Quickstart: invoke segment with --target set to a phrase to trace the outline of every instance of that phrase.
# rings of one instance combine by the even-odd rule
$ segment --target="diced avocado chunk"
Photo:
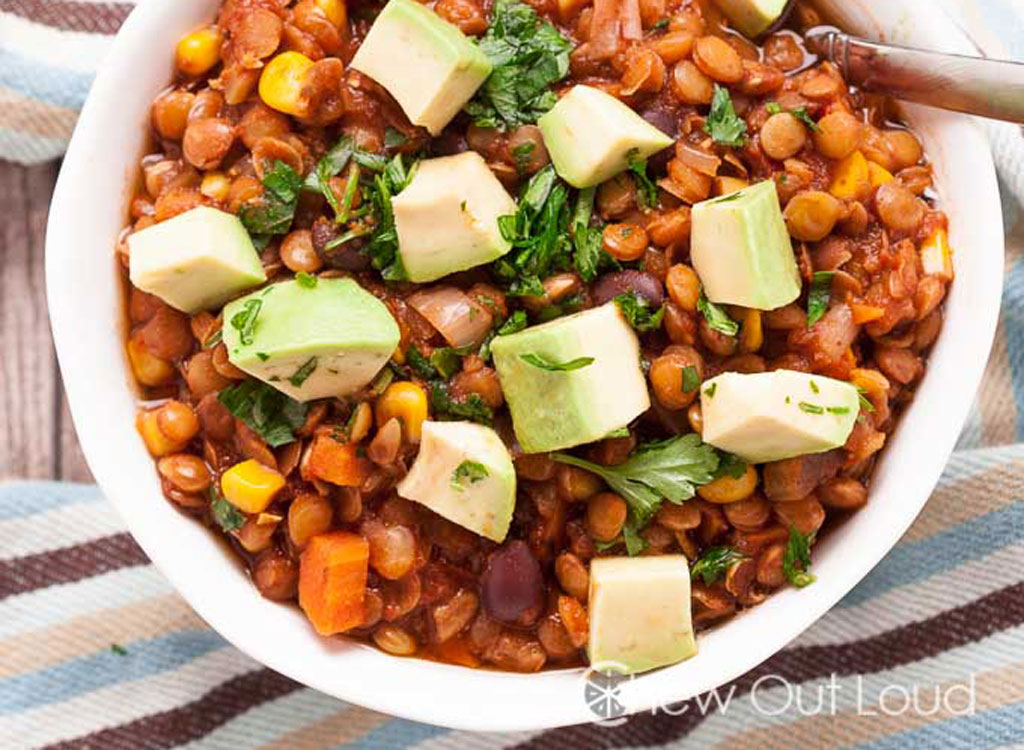
[[[537,121],[557,173],[574,187],[581,188],[595,186],[627,168],[630,158],[643,159],[672,145],[673,139],[647,122],[632,109],[614,97],[596,88],[578,84],[561,98],[552,109]]]
[[[423,423],[419,453],[409,472],[396,488],[400,496],[420,503],[447,519],[475,533],[499,543],[505,539],[515,506],[516,480],[512,459],[504,443],[495,431],[485,426],[469,422],[441,422],[427,421]]]
[[[236,216],[210,207],[197,207],[168,220],[134,233],[128,236],[130,276],[132,284],[141,290],[155,295],[172,307],[190,314],[219,306],[244,290],[265,283],[266,276],[248,233]]]
[[[690,575],[687,560],[683,555],[659,555],[646,557],[594,558],[590,564],[588,656],[592,667],[599,670],[624,674],[633,674],[680,662],[697,654],[697,648],[691,618]]]
[[[767,180],[725,196],[701,202],[692,207],[691,261],[710,301],[764,310],[776,309],[796,300],[800,295],[801,281],[789,235],[784,222],[774,181]]]
[[[806,454],[824,452],[844,445],[852,430],[860,410],[858,389],[849,383],[817,375],[787,370],[750,374],[724,373],[703,383],[701,387],[702,437],[705,442],[736,455],[751,463],[771,462]]]
[[[434,136],[438,135],[470,99],[491,72],[492,66],[486,55],[458,29],[415,0],[390,0],[377,17],[349,66],[378,82],[395,98],[412,123],[425,127]]]
[[[511,250],[511,244],[501,236],[498,226],[498,217],[515,213],[517,206],[478,153],[469,151],[458,155],[425,160],[419,163],[410,183],[392,202],[401,258],[410,280],[416,282],[427,282],[495,260]]]
[[[494,338],[491,347],[494,361],[512,417],[515,434],[524,452],[535,453],[567,448],[598,440],[623,427],[649,408],[650,404],[645,378],[640,366],[640,352],[638,338],[613,301],[605,305],[526,329],[518,333]]]
[[[715,0],[717,4],[725,14],[736,29],[751,39],[757,38],[771,27],[780,17],[787,7],[789,0]]]
[[[222,337],[228,351],[229,361],[242,370],[300,401],[351,394],[369,383],[392,356],[400,337],[398,325],[384,304],[350,279],[320,279],[315,284],[294,280],[274,284],[230,303],[224,307]]]

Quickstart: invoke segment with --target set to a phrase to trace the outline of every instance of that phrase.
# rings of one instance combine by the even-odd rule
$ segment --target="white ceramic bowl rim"
[[[114,271],[113,251],[144,142],[145,123],[128,113],[142,112],[170,77],[170,59],[154,59],[154,43],[169,51],[180,34],[213,16],[216,0],[143,1],[124,25],[96,81],[68,151],[53,200],[47,238],[47,286],[54,337],[72,414],[85,455],[96,479],[146,553],[201,617],[238,648],[280,673],[333,696],[394,715],[452,727],[480,730],[537,729],[594,720],[584,701],[579,669],[516,675],[392,657],[360,644],[315,636],[298,609],[263,601],[233,556],[206,529],[178,512],[162,497],[154,469],[133,427],[134,401],[124,365],[119,284]],[[947,304],[947,321],[914,404],[891,439],[873,481],[872,502],[816,547],[817,584],[804,590],[783,590],[759,607],[700,637],[700,654],[692,660],[639,677],[624,687],[622,699],[632,712],[678,701],[717,687],[765,661],[828,610],[877,563],[914,519],[937,481],[971,405],[987,359],[1001,295],[1003,234],[998,193],[986,139],[969,119],[911,107],[909,114],[936,167],[936,180],[951,218],[958,277]],[[970,45],[946,18],[911,1],[864,4],[858,0],[827,0],[848,26],[870,35],[970,52]]]

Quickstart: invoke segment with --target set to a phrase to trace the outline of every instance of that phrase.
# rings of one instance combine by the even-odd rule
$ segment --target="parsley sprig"
[[[713,97],[710,110],[704,128],[716,143],[726,146],[741,147],[746,144],[747,130],[747,123],[736,114],[728,89],[715,83]]]
[[[814,540],[814,534],[804,535],[791,525],[787,545],[784,551],[782,564],[784,573],[788,581],[798,588],[802,588],[814,582],[817,578],[808,571],[811,563],[810,548]]]
[[[305,421],[307,409],[306,405],[292,399],[270,386],[259,381],[250,379],[229,387],[219,393],[217,398],[230,412],[259,434],[272,447],[277,447],[295,441],[294,430],[301,426]]]
[[[279,159],[270,168],[265,170],[263,179],[264,193],[260,199],[244,205],[239,212],[239,218],[257,246],[265,246],[271,235],[285,234],[290,230],[294,217],[304,179],[291,167]]]
[[[695,580],[699,578],[703,580],[704,585],[711,585],[724,578],[730,566],[734,563],[748,558],[744,555],[731,548],[723,546],[715,546],[707,549],[690,568],[691,578]]]
[[[711,329],[729,336],[734,336],[738,333],[739,325],[720,307],[708,299],[702,289],[698,299],[698,310],[705,319]]]

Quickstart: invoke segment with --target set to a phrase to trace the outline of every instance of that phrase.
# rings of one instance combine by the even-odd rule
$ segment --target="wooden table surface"
[[[61,382],[50,332],[46,306],[43,245],[48,207],[58,168],[57,164],[23,167],[0,161],[0,341],[3,345],[0,370],[0,478],[62,479],[87,482],[92,480],[75,436]]]

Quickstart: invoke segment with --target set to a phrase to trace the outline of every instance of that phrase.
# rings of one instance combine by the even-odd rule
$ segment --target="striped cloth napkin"
[[[984,748],[1024,749],[1024,503],[1024,441],[1024,403],[1024,139],[1019,128],[996,124],[990,132],[1004,187],[1004,213],[1009,234],[1003,312],[986,378],[955,455],[929,504],[896,548],[840,604],[777,656],[727,686],[662,713],[636,716],[616,727],[590,725],[531,733],[469,734],[387,717],[325,696],[273,672],[240,653],[204,625],[152,566],[95,487],[45,483],[0,484],[0,750],[102,750],[294,750],[419,748],[437,750],[532,748],[539,750],[642,747],[783,750],[834,748],[980,750]],[[0,159],[31,163],[60,155],[111,35],[131,10],[131,3],[94,0],[0,0]],[[941,0],[986,53],[1024,60],[1024,2],[1020,0]]]

